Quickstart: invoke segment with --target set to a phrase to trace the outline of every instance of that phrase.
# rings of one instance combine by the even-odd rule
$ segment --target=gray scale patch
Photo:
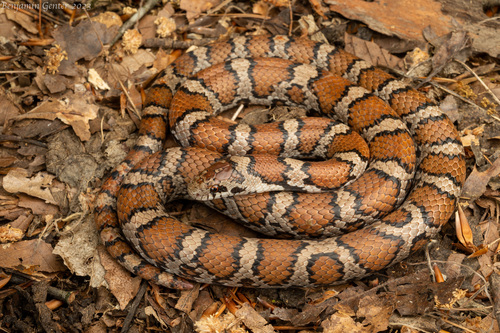
[[[403,119],[407,124],[412,134],[414,134],[416,126],[418,126],[421,121],[428,118],[434,117],[438,117],[442,115],[442,111],[436,106],[428,106],[425,108],[419,109],[418,112],[407,115],[405,115]]]
[[[284,162],[290,168],[284,173],[288,180],[287,183],[292,186],[301,187],[303,188],[305,192],[312,193],[316,193],[321,191],[318,187],[304,184],[304,180],[307,179],[309,175],[302,171],[302,169],[304,162],[299,160],[293,159],[285,159]]]
[[[398,80],[395,80],[391,82],[384,86],[382,90],[376,91],[373,93],[382,99],[386,101],[387,101],[391,98],[391,94],[395,91],[399,89],[403,89],[409,86],[408,85],[408,84],[402,81]]]
[[[136,272],[140,269],[139,268],[143,261],[143,258],[140,257],[136,254],[132,253],[124,256],[124,261],[121,262],[121,264],[127,267],[133,271]],[[146,257],[145,259],[149,262],[152,262],[152,259]]]
[[[268,53],[267,57],[275,57],[285,59],[290,59],[289,55],[288,54],[285,50],[286,43],[290,40],[287,38],[278,37],[273,39],[274,45],[274,50]]]
[[[209,61],[209,58],[207,54],[208,50],[206,47],[199,47],[195,49],[191,52],[196,56],[196,66],[193,71],[193,73],[196,73],[212,65]]]
[[[292,275],[289,279],[289,285],[303,285],[304,281],[308,280],[309,272],[308,274],[307,267],[311,256],[317,253],[316,249],[310,245],[312,243],[307,241],[303,241],[303,244],[309,244],[304,246],[300,252],[300,253],[296,254],[296,261],[294,266],[294,270]],[[308,281],[309,283],[312,281]]]
[[[436,154],[443,153],[443,154],[459,156],[463,154],[464,150],[463,146],[457,143],[452,142],[448,142],[437,146],[433,145],[429,146],[430,145],[426,145],[426,147],[425,151]]]
[[[390,160],[388,161],[374,161],[370,163],[369,169],[379,170],[392,177],[394,177],[402,181],[410,181],[413,177],[413,173],[407,173],[405,169],[399,165],[396,161]]]
[[[337,192],[337,202],[341,202],[342,204],[340,207],[340,215],[343,223],[339,223],[339,227],[341,228],[345,226],[344,223],[351,223],[357,221],[359,217],[355,212],[353,208],[356,202],[356,198],[348,192],[341,189]]]
[[[273,203],[272,210],[273,214],[269,216],[269,223],[272,225],[277,225],[280,229],[289,234],[294,233],[288,221],[283,218],[294,201],[293,196],[290,192],[282,192],[277,195],[277,200]]]
[[[251,56],[248,52],[246,45],[247,43],[247,38],[243,36],[239,36],[239,37],[233,39],[234,50],[233,53],[238,57],[243,58]]]
[[[249,142],[251,132],[251,128],[249,125],[240,123],[235,129],[234,134],[235,140],[229,145],[228,150],[228,154],[233,155],[242,156],[247,154],[251,149]]]
[[[357,179],[363,172],[365,170],[368,163],[367,161],[363,161],[361,157],[358,153],[354,152],[340,152],[334,154],[334,157],[340,160],[350,162],[351,164],[351,176],[355,179]]]
[[[297,121],[295,120],[290,120],[283,123],[283,128],[285,129],[287,137],[288,137],[284,145],[284,151],[283,155],[286,156],[293,156],[293,155],[297,150],[297,148],[300,143],[299,139],[296,133],[298,133],[298,128],[299,126]]]
[[[319,110],[319,103],[317,97],[309,88],[308,84],[311,80],[319,75],[317,68],[313,66],[304,64],[294,68],[294,72],[293,79],[290,83],[290,86],[294,85],[294,84],[305,87],[304,91],[306,98],[302,104],[309,110]]]
[[[314,61],[314,64],[320,68],[328,69],[329,65],[329,61],[328,56],[335,48],[334,46],[326,44],[322,44],[319,49],[317,53],[317,57]]]
[[[215,115],[224,110],[224,107],[219,99],[216,94],[209,89],[202,85],[200,81],[196,80],[186,80],[182,86],[186,88],[191,92],[199,94],[205,96],[208,100],[213,110]]]
[[[253,83],[248,75],[251,64],[247,59],[236,59],[232,61],[232,69],[237,72],[238,80],[237,95],[241,96],[244,98],[250,98],[253,94]]]
[[[366,128],[363,132],[362,136],[366,141],[371,142],[374,137],[380,133],[385,132],[393,132],[402,130],[406,131],[408,130],[405,124],[399,119],[390,118],[386,118],[381,121],[377,122],[370,127]]]
[[[344,73],[343,77],[354,83],[358,83],[362,69],[372,68],[372,65],[364,61],[356,61],[350,70],[351,71]]]
[[[189,234],[184,236],[181,247],[182,249],[179,254],[180,260],[185,264],[190,267],[196,267],[196,257],[198,248],[202,245],[202,240],[207,234],[207,232],[200,229],[193,229],[193,232]]]
[[[99,200],[97,204],[97,206],[110,206],[112,207],[116,205],[116,198],[109,195],[99,195]]]
[[[461,189],[454,184],[451,180],[446,177],[441,177],[432,175],[425,173],[424,173],[420,175],[420,180],[423,182],[430,184],[439,188],[439,190],[444,192],[449,193],[449,195],[456,197],[458,197],[460,194]]]
[[[161,140],[157,140],[152,138],[148,136],[141,136],[137,141],[135,145],[136,147],[140,146],[145,147],[147,147],[154,152],[158,151],[162,148],[162,144]]]
[[[231,281],[231,283],[241,283],[242,280],[248,279],[252,279],[253,275],[252,268],[254,264],[257,257],[258,246],[258,242],[256,239],[252,239],[246,238],[246,242],[243,245],[239,251],[238,255],[240,259],[239,264],[240,262],[240,269],[234,274],[234,278]]]
[[[170,66],[165,69],[165,72],[162,77],[166,78],[165,79],[164,81],[168,87],[172,92],[175,92],[178,87],[184,82],[185,78],[185,77],[180,75],[176,75],[174,72],[174,68]]]
[[[317,144],[315,149],[314,156],[320,156],[325,158],[329,147],[334,140],[337,135],[341,134],[345,134],[349,132],[349,126],[340,123],[331,127],[330,131],[321,137]]]
[[[369,93],[365,88],[361,87],[350,87],[347,95],[340,101],[337,104],[334,108],[334,110],[338,117],[342,122],[347,123],[349,116],[350,111],[349,110],[349,105],[355,100],[362,97],[368,93]]]
[[[185,147],[189,146],[189,139],[191,136],[191,127],[198,121],[204,120],[210,118],[211,115],[204,111],[198,112],[192,112],[186,115],[183,120],[178,122],[174,125],[174,129],[172,131],[174,135],[181,145],[181,146]]]

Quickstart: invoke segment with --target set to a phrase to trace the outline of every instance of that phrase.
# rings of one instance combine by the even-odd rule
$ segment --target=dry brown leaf
[[[32,240],[22,241],[14,243],[5,244],[0,246],[2,255],[0,257],[0,266],[18,269],[21,267],[30,268],[35,268],[35,271],[50,272],[56,272],[63,271],[66,269],[57,255],[53,254],[53,250],[50,244],[44,242],[43,240],[34,239]]]
[[[33,34],[38,34],[38,31],[37,24],[33,19],[32,17],[14,8],[14,10],[6,10],[5,12],[8,19],[18,24],[24,28],[24,29]],[[6,2],[2,2],[2,8],[7,4]]]
[[[3,188],[10,193],[24,193],[45,200],[45,202],[56,205],[58,204],[53,197],[50,189],[51,182],[56,177],[45,172],[37,173],[35,176],[30,178],[28,173],[25,169],[17,168],[12,168],[3,180]]]
[[[175,308],[183,312],[188,313],[192,310],[192,306],[194,302],[197,298],[199,294],[200,288],[200,284],[194,283],[193,284],[193,288],[189,290],[187,290],[181,291],[181,296],[180,296],[178,301],[175,306]]]
[[[362,322],[367,328],[371,326],[371,332],[378,332],[387,330],[389,323],[389,319],[393,311],[392,306],[387,301],[380,297],[376,296],[366,296],[360,300],[359,308],[357,312],[357,317],[363,317],[366,319]]]
[[[17,106],[12,101],[11,103],[10,99],[5,96],[4,97],[3,91],[0,91],[0,110],[2,110],[0,113],[0,126],[6,126],[8,120],[17,116],[21,113]],[[1,29],[1,24],[0,26],[0,31]]]
[[[98,106],[94,104],[92,95],[86,93],[84,94],[80,94],[68,93],[62,98],[58,100],[49,99],[38,106],[29,112],[23,115],[17,116],[15,120],[26,119],[40,119],[53,120],[57,118],[66,124],[70,125],[81,140],[86,141],[90,139],[90,130],[89,121],[97,117]]]
[[[202,13],[218,5],[222,0],[180,0],[180,8],[186,11],[186,16],[189,21],[197,17]]]
[[[64,263],[72,273],[81,276],[91,276],[93,272],[92,262],[95,255],[95,250],[98,244],[98,238],[96,229],[92,218],[88,217],[74,227],[68,226],[71,228],[71,232],[67,232],[63,231],[57,244],[54,249],[54,254],[58,255],[63,259]]]
[[[321,323],[324,333],[342,333],[346,332],[355,333],[367,333],[376,332],[367,327],[364,327],[361,323],[357,323],[353,318],[348,315],[341,312],[337,312]]]
[[[473,200],[481,196],[485,191],[488,183],[492,177],[497,176],[500,172],[500,158],[498,158],[486,171],[480,172],[475,168],[466,180],[462,192],[462,197],[468,198]]]
[[[46,203],[42,200],[23,194],[18,194],[19,200],[18,205],[20,207],[32,209],[31,210],[33,214],[44,215],[55,215],[59,213],[58,207],[54,205]]]
[[[404,67],[403,61],[401,59],[390,54],[388,51],[381,48],[375,43],[363,40],[356,37],[352,35],[345,33],[345,50],[350,53],[373,64],[373,65],[388,68],[399,69],[403,69]]]
[[[332,11],[339,13],[345,17],[366,23],[370,28],[383,34],[390,36],[396,36],[404,40],[414,40],[425,42],[422,33],[423,29],[430,25],[437,35],[444,35],[455,29],[452,23],[452,18],[444,14],[441,9],[443,5],[436,1],[420,0],[407,0],[393,1],[385,0],[369,2],[362,0],[326,0],[323,2],[329,6]]]
[[[472,230],[464,213],[461,207],[459,205],[455,217],[456,235],[460,242],[469,252],[473,252],[477,250],[477,247],[473,243],[473,235]]]
[[[254,3],[252,7],[252,13],[261,15],[265,16],[268,15],[270,7],[269,4],[262,0],[259,1]]]
[[[250,304],[244,303],[241,308],[236,311],[235,316],[241,320],[242,320],[246,327],[248,327],[252,332],[259,333],[266,333],[275,332],[273,328],[262,316],[258,314],[256,310],[252,308]]]
[[[100,260],[106,271],[105,275],[105,279],[109,286],[111,293],[115,296],[119,303],[122,310],[126,307],[131,300],[135,297],[139,289],[141,281],[141,277],[132,277],[129,272],[108,254],[106,250],[102,249],[99,253]]]
[[[468,256],[468,258],[473,258],[481,256],[487,253],[488,252],[488,248],[486,247],[482,248],[479,248],[481,249],[475,251],[475,252]]]

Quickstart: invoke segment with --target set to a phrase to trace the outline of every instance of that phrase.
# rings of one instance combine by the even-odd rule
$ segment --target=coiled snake
[[[452,123],[431,101],[403,82],[340,49],[301,38],[254,36],[237,38],[196,49],[178,58],[149,91],[140,130],[140,138],[124,162],[117,167],[103,185],[96,204],[96,223],[108,252],[130,271],[162,285],[180,289],[191,287],[188,281],[171,277],[170,273],[194,281],[232,286],[277,287],[326,285],[364,276],[401,261],[435,235],[453,213],[465,176],[465,160],[458,134]],[[240,185],[229,188],[212,181],[226,178],[235,161],[222,159],[222,154],[241,155],[268,151],[288,156],[297,149],[302,157],[325,156],[345,169],[356,169],[369,159],[369,166],[358,179],[345,178],[346,186],[324,193],[275,192],[281,188],[316,192],[332,185],[311,174],[312,163],[298,165],[282,157],[278,178],[269,192],[229,196],[244,193]],[[251,223],[254,229],[273,235],[282,234],[295,238],[305,235],[320,239],[251,239],[216,234],[183,224],[165,212],[162,203],[177,197],[187,197],[188,182],[215,162],[213,167],[202,174],[202,180],[191,181],[190,188],[208,178],[210,203],[212,207],[233,217]],[[242,103],[274,104],[282,102],[296,104],[336,118],[349,125],[350,130],[323,118],[299,119],[256,126],[229,123],[211,115]],[[245,157],[241,161],[255,184],[265,180],[270,164]],[[167,120],[182,148],[160,149],[166,134]],[[360,140],[354,132],[358,132],[370,147],[369,158]],[[341,147],[341,152],[333,156],[332,146]],[[329,180],[330,171],[322,169]]]

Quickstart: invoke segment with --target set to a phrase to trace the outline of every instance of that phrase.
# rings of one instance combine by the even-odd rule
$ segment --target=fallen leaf
[[[186,11],[186,16],[189,21],[197,17],[202,13],[218,5],[222,0],[180,0],[180,8]]]
[[[59,213],[58,207],[54,205],[46,203],[42,200],[23,194],[18,194],[19,200],[18,205],[20,207],[32,209],[31,210],[33,214],[44,215],[55,215]]]
[[[356,322],[353,318],[348,315],[341,312],[337,312],[329,317],[328,319],[324,320],[321,324],[324,333],[342,333],[346,332],[355,333],[362,333],[377,332],[372,330],[369,328],[365,327],[360,323]]]
[[[441,11],[442,4],[436,1],[422,0],[407,0],[395,1],[385,0],[375,1],[353,0],[324,0],[325,4],[329,5],[330,10],[341,14],[341,15],[350,19],[360,21],[366,24],[372,29],[385,35],[392,36],[396,36],[404,40],[414,40],[422,42],[426,42],[423,37],[422,32],[424,28],[430,25],[437,35],[444,35],[455,29],[452,23],[452,18]]]
[[[371,327],[371,332],[379,332],[387,330],[389,323],[389,319],[393,311],[393,309],[389,302],[378,296],[366,296],[361,299],[359,304],[359,308],[357,312],[357,317],[364,317],[363,324],[366,325],[366,328]]]
[[[68,269],[74,274],[81,276],[91,276],[93,272],[91,263],[94,259],[95,252],[98,242],[98,236],[92,217],[88,217],[69,232],[62,232],[59,240],[54,249],[53,253],[59,255]]]
[[[371,63],[375,66],[379,66],[387,68],[398,69],[404,69],[403,61],[399,58],[390,54],[388,51],[381,48],[376,43],[368,41],[363,40],[352,35],[345,33],[345,49],[346,51],[355,55],[360,58],[365,60]]]
[[[21,192],[42,199],[46,202],[52,204],[57,205],[57,202],[55,201],[49,188],[52,181],[55,177],[52,175],[45,172],[41,172],[30,178],[28,173],[25,169],[17,168],[12,168],[3,180],[3,188],[10,193],[17,193]]]
[[[252,332],[259,333],[266,333],[275,332],[272,326],[259,314],[258,314],[256,310],[252,308],[250,304],[244,302],[240,309],[236,311],[235,315],[238,319],[242,320],[246,327],[248,327]]]
[[[497,176],[500,172],[500,158],[498,158],[486,171],[480,172],[475,168],[466,180],[464,184],[461,196],[469,199],[474,200],[480,197],[485,191],[488,183],[492,177]]]
[[[111,292],[116,298],[120,304],[120,308],[123,310],[134,297],[139,289],[141,281],[141,277],[132,277],[130,273],[107,253],[107,251],[103,249],[102,251],[99,251],[99,257],[102,265],[105,269],[105,279]]]
[[[38,30],[37,25],[34,21],[32,17],[14,8],[15,9],[6,10],[5,12],[8,19],[18,24],[24,28],[24,29],[33,34],[38,34]],[[4,6],[8,4],[4,2],[2,2],[2,8],[6,8]]]
[[[16,120],[27,119],[40,119],[53,120],[57,118],[61,120],[64,123],[70,125],[81,140],[86,141],[90,139],[90,130],[89,121],[97,117],[98,106],[94,104],[92,95],[89,93],[79,94],[69,93],[59,100],[50,99],[44,102],[29,112],[25,114],[15,117]]]
[[[466,217],[461,207],[459,205],[455,216],[456,235],[462,245],[471,253],[477,250],[477,248],[473,242],[473,235],[472,230]]]
[[[33,240],[21,241],[19,242],[0,245],[2,255],[0,257],[0,267],[5,267],[17,269],[20,267],[36,267],[35,271],[50,272],[50,273],[62,271],[66,269],[57,255],[53,254],[52,246],[42,240],[34,239]]]

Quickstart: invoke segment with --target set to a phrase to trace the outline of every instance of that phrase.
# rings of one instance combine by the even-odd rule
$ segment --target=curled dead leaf
[[[17,193],[21,192],[42,199],[47,203],[57,205],[57,203],[53,197],[49,188],[55,176],[45,172],[38,173],[33,177],[29,177],[28,171],[20,168],[12,168],[3,180],[3,188],[8,192],[13,193]]]
[[[466,180],[462,192],[462,197],[470,198],[472,200],[479,198],[486,190],[487,185],[491,178],[497,176],[500,172],[500,157],[485,171],[481,172],[475,168],[470,175]]]
[[[474,252],[477,248],[473,243],[473,236],[471,228],[465,215],[463,211],[459,205],[455,216],[456,232],[457,237],[462,245],[470,252]]]
[[[433,264],[433,268],[436,280],[437,283],[441,283],[445,282],[445,280],[438,265],[437,264]]]

